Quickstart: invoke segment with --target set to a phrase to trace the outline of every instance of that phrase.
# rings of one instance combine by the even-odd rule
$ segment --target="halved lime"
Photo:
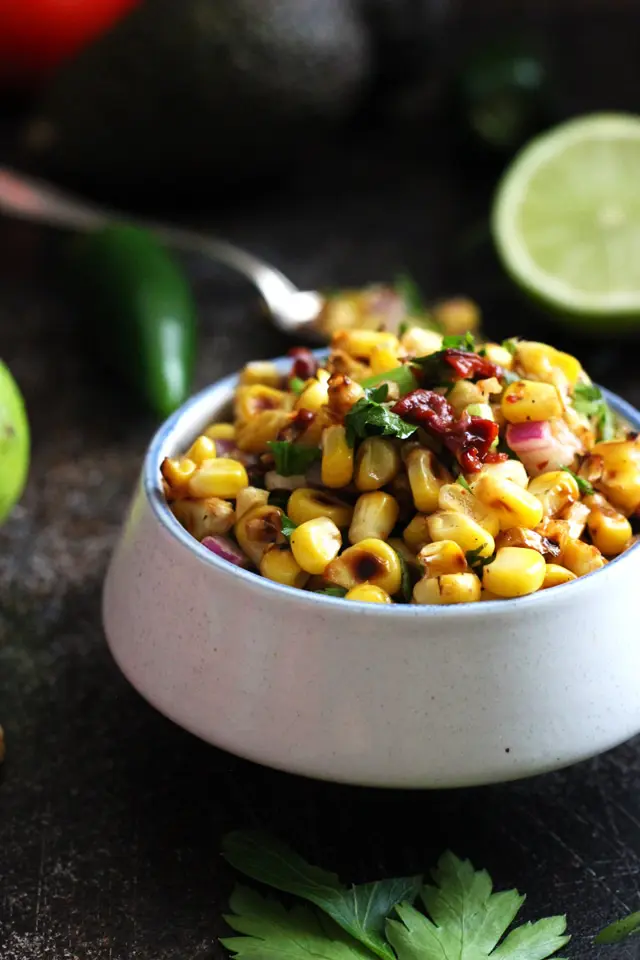
[[[492,231],[498,252],[504,266],[519,285],[549,307],[570,317],[610,321],[640,318],[640,116],[621,114],[595,114],[569,121],[532,140],[515,158],[498,185],[492,212]]]
[[[30,454],[30,431],[22,395],[8,368],[0,361],[0,523],[4,520],[20,497],[27,478]]]

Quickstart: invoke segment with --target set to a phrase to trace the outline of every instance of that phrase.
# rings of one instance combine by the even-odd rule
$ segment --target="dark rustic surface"
[[[118,673],[106,649],[100,623],[100,590],[105,567],[153,424],[82,355],[73,318],[55,288],[51,245],[29,229],[4,226],[0,235],[0,350],[25,390],[33,426],[33,463],[27,495],[0,535],[0,719],[7,733],[7,761],[0,776],[0,960],[205,960],[223,956],[216,942],[233,877],[219,857],[221,833],[248,823],[275,828],[314,859],[354,880],[427,868],[447,845],[490,870],[499,885],[516,885],[529,894],[526,916],[566,911],[575,940],[566,954],[573,960],[632,960],[640,955],[640,941],[598,951],[591,937],[606,922],[640,905],[640,741],[567,771],[508,786],[439,793],[390,793],[318,784],[274,773],[223,754],[182,732],[147,706]],[[374,165],[364,149],[349,156],[337,180],[330,171],[308,176],[314,192],[271,197],[256,207],[215,219],[216,228],[275,261],[303,286],[366,282],[407,266],[436,294],[464,290],[482,299],[493,332],[521,333],[534,322],[482,249],[469,259],[469,244],[486,204],[486,190],[447,157],[439,164],[376,144]],[[224,274],[192,262],[204,334],[197,383],[205,384],[251,357],[277,354],[285,343],[248,310],[248,290]],[[634,351],[609,342],[598,346],[572,343],[598,377],[638,404],[640,399]]]

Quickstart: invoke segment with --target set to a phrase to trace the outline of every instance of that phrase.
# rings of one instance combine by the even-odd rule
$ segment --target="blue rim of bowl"
[[[246,581],[248,586],[284,600],[290,599],[339,608],[345,613],[344,599],[286,586],[264,578],[258,573],[235,566],[223,560],[202,545],[184,529],[171,512],[164,497],[160,481],[160,466],[172,439],[179,431],[180,424],[187,414],[196,408],[206,409],[207,400],[214,409],[218,396],[232,393],[240,374],[234,373],[219,380],[200,391],[192,397],[160,426],[150,443],[144,462],[142,474],[143,489],[154,514],[167,533],[199,560],[220,572]],[[451,605],[383,604],[349,601],[348,609],[378,616],[465,617],[503,612],[535,603],[553,602],[553,597],[569,588],[575,591],[586,586],[592,577],[607,575],[619,563],[625,561],[640,550],[640,542],[612,560],[604,567],[565,584],[522,597],[482,602],[480,610],[477,603]],[[631,404],[604,388],[600,387],[606,401],[632,428],[640,431],[640,413]],[[281,357],[271,361],[285,371],[291,357]],[[322,360],[327,354],[327,350],[316,350],[315,355]]]

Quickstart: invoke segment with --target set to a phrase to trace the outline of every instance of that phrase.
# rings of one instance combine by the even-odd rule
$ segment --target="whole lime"
[[[5,364],[0,359],[0,522],[4,521],[22,494],[28,474],[30,451],[30,431],[23,397],[14,379]]]

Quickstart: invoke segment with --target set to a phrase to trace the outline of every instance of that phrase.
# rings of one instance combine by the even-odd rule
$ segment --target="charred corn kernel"
[[[213,440],[219,439],[230,440],[235,439],[235,426],[231,423],[220,422],[211,424],[205,431],[205,436]]]
[[[259,566],[261,558],[267,549],[274,544],[286,544],[281,528],[281,518],[284,511],[273,505],[262,505],[258,504],[245,512],[235,523],[234,533],[239,545],[255,566]]]
[[[587,523],[592,542],[600,551],[604,555],[610,557],[616,556],[625,551],[631,540],[633,533],[629,520],[616,510],[599,494],[587,498],[585,504],[589,506],[590,510]]]
[[[432,578],[423,578],[414,586],[413,595],[413,602],[417,604],[439,604],[443,605],[475,602],[481,599],[481,583],[477,576],[470,572],[445,574]]]
[[[601,568],[605,565],[605,559],[597,547],[581,540],[567,539],[562,555],[563,565],[578,577],[582,576]]]
[[[305,388],[295,401],[295,410],[305,409],[315,413],[328,403],[328,380],[324,378],[320,380],[317,376],[308,382]]]
[[[232,505],[228,501],[213,497],[211,498],[194,500],[188,499],[181,499],[171,504],[170,508],[174,516],[188,532],[198,540],[202,540],[207,536],[225,534],[233,527],[235,514]]]
[[[282,410],[266,410],[256,415],[249,420],[238,422],[236,429],[236,441],[238,448],[242,451],[250,453],[263,453],[268,451],[268,442],[276,440],[281,430],[285,429],[292,422],[293,416],[290,412]]]
[[[332,347],[345,351],[353,357],[370,359],[375,347],[383,347],[393,352],[399,351],[400,344],[396,336],[390,332],[361,329],[353,329],[336,333],[332,339]]]
[[[477,304],[466,298],[456,297],[436,305],[433,311],[435,322],[448,334],[452,335],[475,331],[479,328],[481,317],[480,310]]]
[[[406,456],[405,463],[415,507],[419,512],[430,513],[437,509],[438,505],[440,488],[445,484],[451,482],[452,478],[448,470],[441,465],[433,451],[420,447],[414,447]]]
[[[597,443],[591,453],[602,458],[602,475],[598,485],[609,501],[629,516],[640,509],[640,436],[630,439]]]
[[[224,499],[235,499],[240,491],[249,485],[248,475],[244,466],[241,462],[227,458],[207,460],[194,474],[190,480],[188,486],[189,495],[194,498],[217,497]]]
[[[581,502],[574,502],[565,507],[559,514],[559,519],[565,521],[568,525],[568,536],[575,539],[581,538],[585,529],[590,510],[586,504]]]
[[[330,379],[328,386],[328,407],[331,412],[336,418],[340,419],[344,418],[358,400],[364,397],[364,390],[358,383],[346,376],[341,374],[334,374]]]
[[[536,551],[530,548],[504,547],[498,550],[493,561],[484,567],[482,573],[483,586],[492,593],[503,598],[509,598],[518,597],[533,593],[540,589],[544,581],[546,564],[544,558]]]
[[[287,504],[287,515],[295,524],[300,525],[307,521],[321,517],[328,517],[339,529],[349,527],[353,514],[353,507],[330,494],[310,488],[299,488],[292,493]]]
[[[234,415],[236,420],[245,421],[249,420],[257,415],[266,411],[291,410],[292,396],[284,391],[268,386],[260,384],[249,386],[239,386],[236,390],[234,398]]]
[[[244,386],[260,385],[264,385],[272,387],[279,387],[282,377],[275,365],[267,361],[255,361],[245,365],[240,375],[240,384]]]
[[[165,458],[161,465],[161,473],[163,478],[168,485],[173,495],[186,495],[189,482],[195,473],[197,468],[196,464],[191,460],[185,457],[180,458]]]
[[[409,549],[415,554],[426,544],[431,542],[431,538],[428,528],[428,516],[420,513],[417,513],[405,528],[403,534],[403,540]]]
[[[539,500],[542,506],[544,516],[549,517],[555,516],[566,507],[575,502],[580,500],[580,492],[578,484],[574,476],[566,471],[559,470],[543,473],[531,480],[528,486],[528,492]]]
[[[489,557],[495,552],[495,539],[478,523],[469,516],[457,512],[447,511],[430,516],[428,520],[428,528],[432,541],[452,540],[460,546],[465,554],[472,552],[479,558]]]
[[[565,545],[571,537],[571,528],[570,523],[565,520],[560,519],[546,518],[536,528],[535,532],[544,537],[559,548],[559,552],[557,558],[558,562],[562,563],[562,557]]]
[[[509,423],[520,423],[530,421],[542,421],[561,417],[563,410],[562,402],[557,389],[554,385],[542,382],[527,380],[519,380],[507,386],[503,394],[501,405],[501,410],[504,417]]]
[[[553,563],[547,563],[545,569],[545,575],[541,589],[545,589],[563,584],[577,579],[575,574],[565,567],[561,565]]]
[[[272,581],[292,587],[303,588],[309,579],[309,575],[298,564],[291,549],[285,545],[273,545],[265,551],[260,561],[259,569],[262,576]]]
[[[236,500],[236,520],[242,516],[250,509],[255,506],[268,504],[269,491],[264,489],[249,486],[242,489],[238,494]]]
[[[407,564],[416,567],[416,556],[405,543],[401,538],[389,538],[388,542]]]
[[[400,364],[399,355],[400,350],[391,349],[385,345],[378,345],[372,350],[370,359],[371,373],[375,375],[382,374],[397,368]]]
[[[301,568],[308,573],[318,575],[323,573],[326,567],[337,555],[342,545],[342,539],[340,531],[334,522],[327,517],[320,517],[307,521],[296,528],[291,535],[290,542],[294,557]]]
[[[416,326],[410,326],[401,338],[401,345],[410,356],[427,356],[442,349],[443,336],[435,331]]]
[[[509,459],[501,462],[485,464],[479,473],[466,477],[473,491],[479,478],[483,476],[492,476],[503,479],[507,479],[526,490],[529,482],[529,477],[523,463],[521,461],[513,459]]]
[[[512,481],[489,474],[485,474],[480,477],[473,487],[473,493],[486,507],[491,509],[498,517],[500,529],[504,530],[514,526],[533,528],[541,522],[543,514],[542,504],[535,496]]]
[[[387,592],[378,586],[371,584],[361,584],[351,589],[345,596],[345,600],[389,604],[394,603]]]
[[[469,406],[475,404],[483,402],[483,393],[481,389],[477,384],[467,380],[459,380],[450,390],[447,395],[447,399],[457,414],[461,415]]]
[[[335,489],[347,486],[352,480],[354,468],[354,449],[346,442],[346,432],[343,425],[333,425],[325,428],[322,435],[321,479],[324,486]]]
[[[386,541],[370,538],[348,548],[325,568],[324,575],[327,580],[348,590],[360,584],[367,583],[373,584],[385,590],[392,597],[400,590],[402,578],[401,561],[394,549]]]
[[[488,507],[472,493],[457,482],[442,486],[439,493],[438,505],[441,510],[448,511],[454,511],[470,517],[478,523],[494,537],[498,534],[500,527],[500,517],[496,511]]]
[[[357,500],[354,510],[352,522],[349,529],[349,542],[354,544],[366,539],[373,538],[387,540],[397,521],[399,512],[398,505],[394,497],[382,490],[362,494]]]
[[[512,370],[514,358],[510,351],[504,347],[496,343],[486,343],[484,346],[485,356],[488,361],[501,367],[508,370]]]
[[[416,559],[424,569],[424,577],[431,579],[446,574],[462,573],[467,571],[468,567],[465,554],[459,544],[451,540],[442,540],[423,546],[419,552]]]
[[[582,371],[581,365],[575,357],[557,350],[549,345],[533,341],[518,341],[516,349],[517,364],[524,374],[545,382],[560,386],[564,382],[573,388]]]
[[[382,437],[371,437],[364,440],[360,445],[357,452],[354,479],[357,490],[365,492],[377,490],[391,482],[399,472],[401,464],[400,456],[393,442]]]
[[[194,442],[187,453],[187,458],[191,459],[198,467],[202,465],[204,461],[216,458],[216,449],[215,442],[206,436],[200,435]]]

